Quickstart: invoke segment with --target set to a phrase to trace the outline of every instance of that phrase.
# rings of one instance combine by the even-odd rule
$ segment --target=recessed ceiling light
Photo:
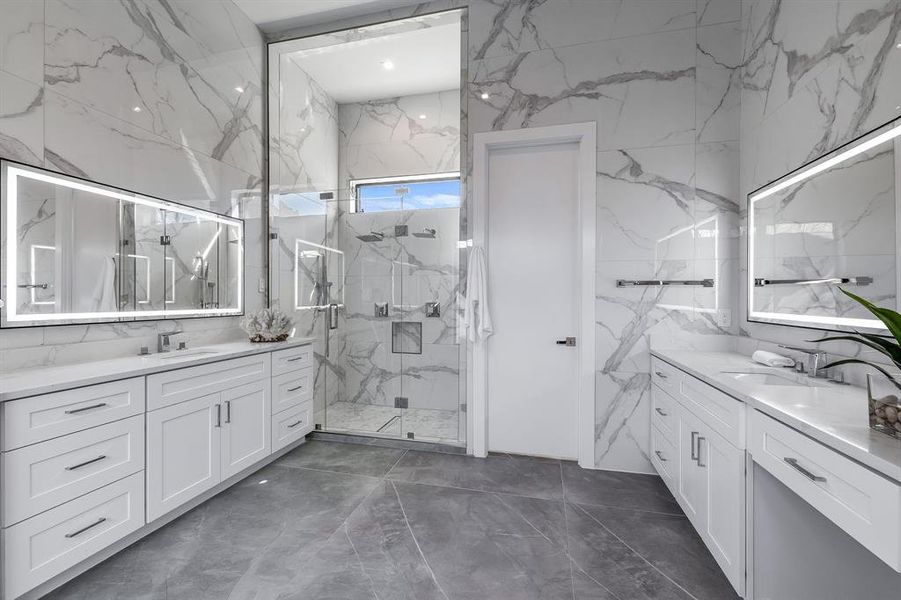
[[[427,115],[423,114],[420,114],[419,117],[419,119],[423,120],[427,118]]]
[[[480,96],[482,98],[480,99],[486,100],[490,98],[490,94],[486,92],[482,92]]]
[[[382,61],[382,65],[385,70],[393,70],[395,67],[394,63],[389,59]]]
[[[233,89],[239,93],[244,93],[244,89],[245,88],[238,86]]]
[[[142,111],[141,107],[139,106],[134,106],[132,110],[134,111],[132,112],[138,113]]]

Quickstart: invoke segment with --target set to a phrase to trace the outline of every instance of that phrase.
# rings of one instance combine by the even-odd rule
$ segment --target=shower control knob
[[[572,347],[576,346],[576,337],[568,337],[564,339],[555,341],[557,345]]]

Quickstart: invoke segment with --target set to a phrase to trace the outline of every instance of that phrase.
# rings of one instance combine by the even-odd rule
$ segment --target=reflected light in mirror
[[[6,191],[7,203],[7,249],[6,258],[7,274],[17,273],[17,238],[18,178],[30,179],[131,203],[190,215],[210,221],[241,228],[238,243],[240,260],[237,270],[237,306],[233,308],[199,309],[175,309],[136,311],[108,311],[35,314],[17,314],[17,302],[8,302],[6,320],[10,322],[41,322],[132,318],[194,316],[217,316],[240,315],[243,310],[243,254],[244,243],[242,222],[235,219],[181,205],[160,201],[137,195],[131,195],[103,187],[7,164],[6,168],[7,180]]]
[[[798,172],[773,185],[767,186],[749,195],[748,220],[748,295],[748,318],[752,319],[792,321],[800,325],[830,325],[854,328],[867,328],[881,330],[887,329],[883,323],[877,319],[872,319],[800,314],[777,313],[754,310],[755,273],[754,268],[754,241],[755,237],[754,204],[759,201],[828,170],[852,158],[901,136],[901,122],[896,122],[884,131],[851,147],[839,152],[829,159],[815,162],[806,168],[802,167]],[[811,280],[810,283],[829,282],[829,278],[821,280]],[[824,231],[817,234],[824,235]]]

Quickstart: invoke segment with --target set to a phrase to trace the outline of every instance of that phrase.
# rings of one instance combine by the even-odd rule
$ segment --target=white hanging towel
[[[92,309],[95,311],[102,311],[106,312],[115,311],[117,307],[115,289],[115,284],[116,264],[115,259],[111,257],[107,257],[103,261],[99,280],[96,285],[92,297]]]
[[[474,246],[470,251],[468,266],[466,296],[464,303],[463,325],[466,331],[466,338],[473,343],[483,341],[493,333],[493,328],[488,303],[487,275],[484,254],[481,248]]]

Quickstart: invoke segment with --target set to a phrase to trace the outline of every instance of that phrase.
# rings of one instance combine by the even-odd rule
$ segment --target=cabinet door
[[[147,413],[147,515],[148,523],[220,483],[220,434],[221,410],[219,394],[213,394]]]
[[[222,478],[225,479],[269,455],[271,447],[271,418],[269,384],[262,381],[225,391],[221,396],[223,416],[222,441]]]
[[[744,565],[745,491],[744,452],[731,444],[724,438],[708,429],[702,432],[699,442],[699,466],[706,471],[708,495],[706,517],[701,534],[712,554],[736,591],[741,595],[744,587]]]
[[[706,469],[698,464],[697,447],[704,428],[701,422],[691,413],[681,406],[679,411],[678,456],[679,463],[678,488],[678,498],[681,506],[697,530],[701,530],[706,517],[707,507],[707,476]]]

